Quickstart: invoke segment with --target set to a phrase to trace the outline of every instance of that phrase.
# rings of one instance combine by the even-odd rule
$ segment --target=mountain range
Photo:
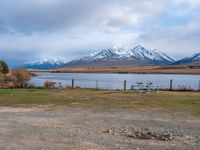
[[[110,66],[108,67],[117,66],[134,66],[155,65],[190,65],[194,64],[196,65],[200,65],[200,53],[194,54],[193,56],[189,57],[176,61],[172,58],[166,54],[159,50],[155,49],[149,49],[139,45],[129,50],[125,48],[117,47],[110,48],[95,52],[86,56],[84,56],[78,59],[73,60],[69,62],[67,62],[63,60],[52,58],[41,58],[37,60],[25,63],[22,67],[32,69],[52,69],[66,67],[101,67]]]
[[[32,61],[29,61],[23,64],[22,66],[23,68],[32,69],[54,69],[59,68],[67,62],[65,61],[60,59],[49,57],[51,58],[40,58],[36,60]]]
[[[139,46],[137,46],[130,50],[127,50],[123,48],[118,47],[114,47],[109,49],[105,49],[91,54],[86,56],[84,56],[79,59],[73,60],[64,65],[66,67],[88,66],[116,66],[135,65],[168,65],[174,62],[174,59],[173,59],[164,53],[160,51],[155,49],[154,50],[143,48],[145,47]]]

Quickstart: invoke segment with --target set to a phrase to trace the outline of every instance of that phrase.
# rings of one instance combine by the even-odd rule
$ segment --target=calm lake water
[[[59,83],[60,82],[65,86],[71,86],[71,81],[73,78],[75,82],[75,86],[78,86],[84,88],[94,88],[97,86],[102,89],[123,89],[123,83],[125,79],[127,82],[127,89],[130,89],[131,85],[135,85],[138,82],[145,82],[149,81],[153,82],[153,84],[158,86],[161,88],[169,88],[169,83],[170,79],[173,79],[173,86],[174,88],[178,88],[181,86],[186,86],[187,88],[198,89],[199,87],[200,75],[173,75],[165,74],[167,75],[159,74],[97,74],[77,73],[37,73],[37,76],[31,78],[30,83],[34,85],[35,86],[43,86],[45,81],[47,80]]]

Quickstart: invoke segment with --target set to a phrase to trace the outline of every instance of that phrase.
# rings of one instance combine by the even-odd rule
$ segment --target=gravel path
[[[162,149],[167,150],[175,149],[180,150],[198,150],[200,146],[200,118],[196,118],[191,116],[186,116],[181,113],[169,112],[157,109],[158,110],[128,110],[104,109],[106,110],[89,108],[55,108],[51,109],[47,108],[4,108],[0,108],[0,149],[9,150],[40,150],[45,149],[60,150],[64,149],[75,150],[111,150],[115,149],[130,150],[136,149],[141,150],[158,150]]]

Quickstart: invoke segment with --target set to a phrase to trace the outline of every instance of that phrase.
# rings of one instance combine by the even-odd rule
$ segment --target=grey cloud
[[[199,28],[200,22],[198,23],[188,23],[187,25],[183,25],[174,27],[158,29],[151,30],[151,31],[140,35],[140,38],[137,40],[151,47],[156,47],[161,49],[172,56],[173,56],[178,59],[178,58],[182,58],[188,56],[192,54],[200,51],[200,42],[199,44],[200,38],[200,30]]]
[[[8,31],[15,32],[20,32],[28,34],[34,32],[48,32],[60,30],[69,30],[70,28],[81,27],[85,26],[89,27],[93,26],[94,27],[106,22],[110,25],[115,26],[125,26],[121,22],[134,25],[138,23],[133,21],[136,19],[143,20],[141,17],[154,13],[156,13],[163,4],[163,2],[158,0],[152,0],[152,2],[137,0],[126,0],[122,1],[118,0],[75,0],[45,0],[41,1],[37,0],[15,0],[14,2],[11,0],[0,0],[0,28],[4,29],[6,27]],[[154,9],[153,2],[157,3],[158,9]]]
[[[148,46],[146,47],[158,48],[173,56],[178,57],[193,53],[199,47],[200,33],[199,29],[195,27],[195,24],[200,25],[198,15],[200,13],[198,9],[200,4],[196,4],[194,0],[189,1],[173,0],[14,0],[0,0],[0,57],[7,59],[11,62],[15,61],[20,62],[34,57],[47,56],[54,56],[63,57],[67,59],[73,59],[102,48],[110,47],[114,45],[128,45],[133,46],[137,44],[143,44]],[[184,14],[190,19],[190,25],[166,27],[160,26],[157,23],[157,16],[166,11],[168,14],[180,16],[184,9]],[[180,51],[183,51],[180,55]]]
[[[33,58],[31,57],[37,55],[35,50],[35,53],[34,50],[30,51],[32,50],[27,51],[23,51],[19,49],[15,48],[15,51],[12,50],[14,49],[1,49],[0,47],[0,58],[1,60],[5,60],[9,65],[11,67],[15,67],[19,65],[19,64],[23,64],[25,62],[23,61],[30,60]]]
[[[0,0],[1,5],[0,6],[0,16],[1,28],[6,27],[11,30],[18,32],[23,32],[27,33],[32,32],[37,32],[57,30],[66,28],[70,28],[74,26],[87,23],[91,21],[90,19],[100,8],[100,1],[95,0],[91,1],[87,0],[82,1],[64,0],[57,0],[59,1],[51,0],[42,2],[37,0],[18,0],[14,1],[6,0]]]

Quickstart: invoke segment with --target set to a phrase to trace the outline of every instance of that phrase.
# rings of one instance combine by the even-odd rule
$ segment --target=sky
[[[64,59],[68,61],[99,50],[116,46],[131,48],[137,45],[141,45],[148,48],[161,50],[173,58],[178,59],[191,55],[200,51],[200,0],[14,0],[0,0],[0,59],[3,59],[12,65],[22,63],[29,60],[33,60],[42,57],[54,57]]]

